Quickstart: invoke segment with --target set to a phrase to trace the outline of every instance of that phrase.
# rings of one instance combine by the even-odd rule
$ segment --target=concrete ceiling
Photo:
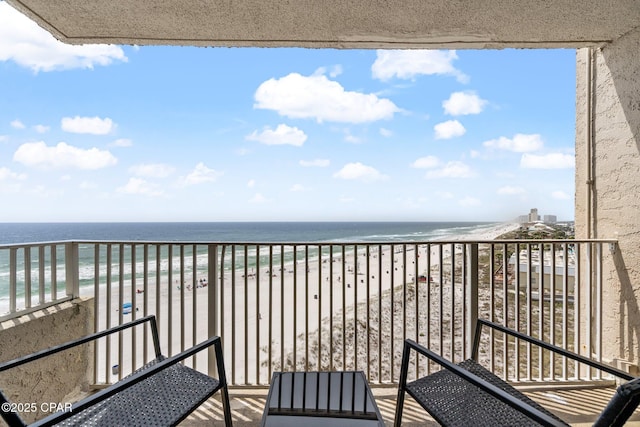
[[[640,0],[321,0],[5,0],[10,4],[27,15],[63,42],[74,44],[97,43],[149,45],[239,46],[341,48],[431,48],[578,47],[601,45],[616,39],[640,25]]]

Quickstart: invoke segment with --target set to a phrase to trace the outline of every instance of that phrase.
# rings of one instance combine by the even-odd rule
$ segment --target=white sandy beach
[[[377,297],[404,283],[414,283],[416,276],[431,277],[431,282],[436,284],[441,280],[446,287],[451,270],[440,270],[441,258],[445,267],[450,264],[452,248],[456,248],[454,256],[458,258],[462,245],[438,244],[407,244],[405,253],[402,246],[389,244],[369,247],[368,257],[364,246],[358,247],[357,258],[351,245],[344,252],[345,261],[343,270],[342,250],[335,250],[332,257],[327,254],[304,261],[281,263],[279,256],[274,256],[273,264],[245,271],[225,271],[220,288],[221,311],[218,315],[219,328],[223,341],[228,380],[235,383],[268,384],[270,371],[280,369],[281,361],[287,366],[293,365],[293,354],[298,369],[317,369],[317,357],[311,353],[318,347],[318,330],[323,331],[320,340],[322,349],[329,348],[329,337],[341,349],[342,337],[327,334],[330,308],[338,322],[354,323],[355,302],[379,301]],[[112,325],[143,316],[146,301],[146,313],[158,315],[162,348],[165,355],[174,354],[208,338],[208,293],[214,289],[212,281],[205,287],[201,286],[203,277],[181,276],[174,274],[169,287],[167,277],[162,277],[159,293],[156,288],[154,279],[145,288],[144,283],[113,283],[110,299],[111,303],[107,304],[106,287],[102,287],[97,302],[100,314],[98,329],[106,328],[106,313],[110,313]],[[107,360],[106,345],[102,345],[97,352],[100,366],[98,382],[104,382],[109,371],[111,381],[118,378],[110,372],[113,365],[119,364],[123,375],[132,370],[129,350],[123,351],[123,359],[118,362],[118,339],[113,339]],[[488,241],[517,228],[518,224],[504,224],[474,233],[447,237],[446,242],[459,242],[467,240]],[[121,287],[123,292],[122,302],[132,302],[132,314],[123,314],[119,309]],[[372,331],[378,329],[377,316],[366,315],[367,327]],[[124,348],[130,347],[135,340],[130,333],[123,335]],[[198,369],[207,366],[204,353],[197,361]],[[134,365],[139,366],[142,360],[142,352],[138,351]],[[270,368],[267,363],[270,343],[273,364]],[[135,339],[141,349],[142,333],[137,332]],[[341,363],[341,355],[336,353],[333,357],[336,364]],[[384,310],[390,311],[389,302],[380,303]],[[312,339],[304,340],[306,332]],[[183,279],[186,286],[179,286]],[[378,307],[372,307],[372,314]]]

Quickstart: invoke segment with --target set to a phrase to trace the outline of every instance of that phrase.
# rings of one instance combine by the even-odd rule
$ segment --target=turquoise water
[[[282,242],[399,241],[429,240],[446,236],[471,233],[479,228],[488,227],[497,224],[484,222],[236,222],[214,222],[210,223],[0,223],[0,244],[73,240],[150,241],[215,242]]]
[[[349,242],[384,243],[426,241],[468,234],[499,225],[495,223],[445,222],[268,222],[262,223],[249,222],[243,223],[42,223],[0,224],[0,308],[8,302],[10,271],[10,250],[2,245],[25,243],[79,241],[79,278],[81,287],[91,287],[94,283],[95,259],[95,242],[128,242],[141,244],[109,245],[113,268],[111,275],[113,281],[118,281],[121,273],[126,282],[133,277],[132,270],[135,265],[135,277],[142,277],[144,263],[142,242],[160,242],[201,243],[197,246],[189,245],[184,246],[185,274],[192,275],[194,268],[192,264],[194,246],[196,253],[195,271],[197,277],[207,277],[207,248],[203,243],[339,243]],[[16,265],[17,297],[22,298],[25,294],[26,270],[30,272],[32,298],[37,298],[41,271],[44,276],[44,292],[50,295],[51,263],[55,258],[57,275],[58,291],[64,291],[65,271],[65,244],[57,244],[53,253],[49,246],[45,247],[43,269],[38,263],[38,248],[33,248],[29,258],[22,249],[16,251]],[[180,271],[180,245],[162,245],[160,255],[160,274],[169,271],[169,258],[172,263],[172,272],[177,275]],[[108,247],[107,243],[100,243],[98,257],[101,278],[106,276]],[[156,272],[156,245],[151,245],[149,251],[148,273],[154,277]],[[248,247],[247,254],[250,258],[249,269],[256,267],[256,246]],[[241,266],[245,255],[244,246],[237,246],[235,251],[236,263]],[[261,250],[260,266],[268,266],[268,248],[264,246]],[[292,248],[285,246],[283,256],[285,263],[291,262],[294,256]],[[231,268],[231,247],[225,249],[225,269]],[[279,262],[281,248],[277,246],[273,248],[274,262]],[[310,259],[317,257],[317,248],[311,246],[308,254]],[[297,247],[297,258],[303,260],[305,248]],[[29,261],[31,266],[25,270],[25,261]],[[131,248],[135,247],[135,259]],[[329,250],[328,245],[324,250],[326,254]],[[173,252],[169,257],[169,246]]]

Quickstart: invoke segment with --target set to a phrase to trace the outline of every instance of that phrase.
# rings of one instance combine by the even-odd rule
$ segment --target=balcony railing
[[[389,243],[232,243],[76,241],[0,246],[0,321],[81,296],[94,297],[96,331],[150,314],[157,315],[165,354],[172,355],[215,334],[222,336],[229,382],[234,385],[268,385],[272,372],[284,370],[363,370],[372,384],[395,384],[398,379],[403,339],[411,338],[458,362],[469,356],[475,318],[488,318],[600,361],[602,346],[601,299],[602,267],[617,242],[605,240],[521,240],[513,241],[444,241]],[[598,378],[598,373],[579,371],[576,366],[538,350],[504,341],[501,336],[492,336],[482,344],[481,355],[497,374],[516,382],[537,379],[565,381]],[[99,342],[95,350],[95,384],[108,383],[127,374],[150,356],[148,335],[135,332]],[[199,369],[207,370],[207,358],[190,361]],[[427,364],[413,367],[421,374],[435,368]],[[515,353],[515,360],[505,356]]]

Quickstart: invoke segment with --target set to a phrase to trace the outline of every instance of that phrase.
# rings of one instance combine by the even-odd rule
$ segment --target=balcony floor
[[[615,388],[590,388],[592,389],[566,390],[551,389],[543,391],[527,392],[530,397],[574,426],[591,426],[614,392]],[[234,388],[230,392],[232,416],[234,426],[241,427],[258,425],[261,419],[266,400],[267,389]],[[222,425],[222,409],[218,393],[212,398],[206,402],[179,425],[195,427],[214,424]],[[378,406],[385,420],[386,426],[392,426],[395,410],[397,389],[388,387],[374,387],[373,392]],[[439,425],[410,397],[405,400],[405,407],[403,419],[403,426],[435,426]],[[640,409],[637,409],[627,426],[640,426]]]

